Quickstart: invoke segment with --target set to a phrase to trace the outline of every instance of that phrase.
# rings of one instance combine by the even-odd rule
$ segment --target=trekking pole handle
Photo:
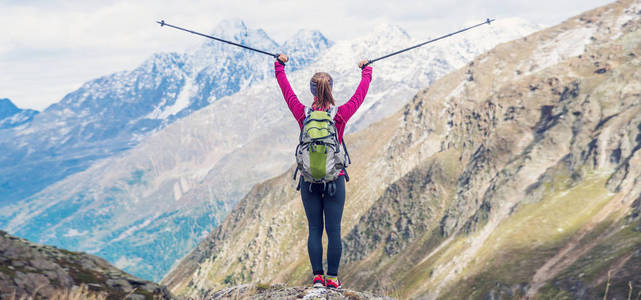
[[[373,62],[374,61],[372,61],[368,59],[366,63],[361,66],[360,69],[362,70]]]
[[[274,57],[281,65],[285,66],[286,64],[286,62],[281,60],[280,57],[281,53],[276,53],[274,56]]]

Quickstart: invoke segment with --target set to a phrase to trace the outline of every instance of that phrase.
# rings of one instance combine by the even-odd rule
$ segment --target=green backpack
[[[314,111],[308,107],[296,150],[297,169],[294,175],[294,180],[296,179],[296,175],[300,170],[302,179],[310,183],[325,183],[330,182],[338,178],[341,170],[345,171],[346,180],[349,180],[345,169],[351,161],[344,143],[342,152],[338,139],[338,135],[334,120],[337,110],[331,107],[328,111]]]

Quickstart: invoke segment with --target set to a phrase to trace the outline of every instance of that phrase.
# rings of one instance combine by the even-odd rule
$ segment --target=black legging
[[[308,240],[308,252],[313,270],[314,275],[323,274],[322,257],[323,253],[322,242],[323,226],[324,222],[328,237],[328,247],[327,254],[328,270],[327,275],[332,276],[337,276],[339,267],[342,249],[341,238],[341,222],[345,199],[345,185],[344,176],[340,176],[333,182],[336,188],[330,194],[330,184],[311,184],[311,193],[310,190],[310,184],[303,180],[301,183],[301,195],[308,222],[309,233]]]

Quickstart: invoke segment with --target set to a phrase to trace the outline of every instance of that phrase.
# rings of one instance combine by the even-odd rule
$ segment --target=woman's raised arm
[[[299,125],[301,124],[305,116],[305,107],[299,100],[290,85],[285,73],[285,65],[288,61],[288,57],[284,54],[280,54],[278,58],[274,63],[275,69],[275,76],[276,78],[284,98],[287,104],[295,119],[298,121]]]
[[[345,124],[351,117],[358,109],[363,102],[368,90],[372,77],[372,66],[367,66],[362,69],[361,80],[354,94],[349,101],[342,105],[338,109],[338,113],[342,118]],[[368,62],[368,60],[364,60],[359,63],[359,67],[361,67]]]

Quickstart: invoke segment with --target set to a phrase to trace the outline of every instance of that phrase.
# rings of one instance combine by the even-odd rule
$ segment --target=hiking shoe
[[[324,278],[323,275],[316,275],[313,280],[313,287],[317,288],[324,287],[325,287],[326,283]]]
[[[341,289],[342,287],[342,283],[340,280],[336,279],[335,281],[331,279],[327,278],[326,281],[326,287],[329,288]]]

